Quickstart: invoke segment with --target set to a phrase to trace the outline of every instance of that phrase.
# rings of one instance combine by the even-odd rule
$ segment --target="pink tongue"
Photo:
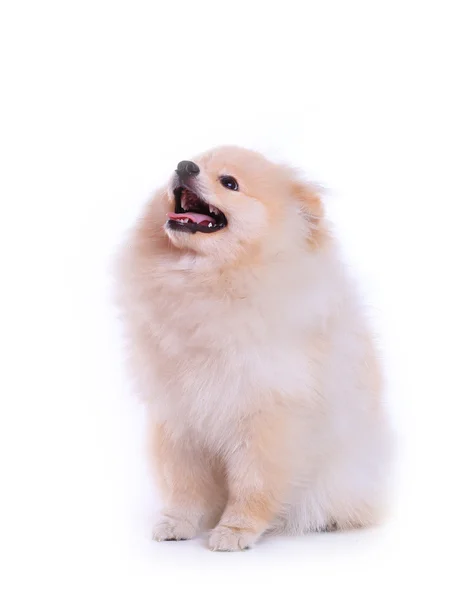
[[[192,222],[197,224],[210,223],[216,223],[212,217],[205,215],[192,212],[178,213],[174,213],[172,212],[167,214],[167,218],[170,220],[183,220],[187,219]]]

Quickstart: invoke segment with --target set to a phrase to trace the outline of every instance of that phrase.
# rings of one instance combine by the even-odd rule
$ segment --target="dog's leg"
[[[220,511],[223,507],[223,493],[219,485],[218,480],[220,473],[214,472],[214,465],[209,458],[187,439],[175,439],[170,434],[170,429],[165,425],[159,425],[155,430],[153,438],[153,451],[157,473],[164,500],[164,507],[159,520],[155,525],[153,531],[153,538],[158,541],[191,539],[198,533],[207,518],[214,518],[214,511]]]
[[[258,415],[239,433],[240,441],[228,452],[225,460],[228,490],[228,503],[218,525],[210,534],[209,545],[212,550],[221,551],[229,551],[242,550],[250,547],[268,527],[280,508],[288,477],[288,460],[286,456],[286,432],[280,416]]]

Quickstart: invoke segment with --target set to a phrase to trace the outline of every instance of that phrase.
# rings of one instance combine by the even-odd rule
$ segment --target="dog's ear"
[[[292,182],[292,194],[294,199],[298,204],[298,211],[307,222],[309,230],[308,241],[313,247],[317,247],[323,244],[329,237],[328,229],[324,220],[324,206],[318,189],[309,184],[296,180]]]

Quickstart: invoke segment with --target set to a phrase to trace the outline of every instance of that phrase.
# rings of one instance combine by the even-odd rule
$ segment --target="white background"
[[[208,2],[21,1],[1,2],[0,16],[1,106],[0,157],[1,365],[1,581],[5,598],[153,598],[196,594],[200,597],[262,596],[324,598],[331,594],[350,598],[407,597],[415,592],[434,599],[448,597],[449,489],[449,266],[449,158],[448,21],[445,2],[386,1]],[[400,459],[391,521],[381,530],[269,540],[242,554],[210,554],[203,540],[160,545],[150,540],[150,520],[158,501],[146,472],[143,410],[131,395],[122,369],[119,332],[111,299],[110,265],[117,244],[153,188],[167,178],[178,161],[218,143],[246,144],[300,167],[330,190],[325,201],[350,259],[361,278],[381,334],[389,382],[387,400],[399,433]]]

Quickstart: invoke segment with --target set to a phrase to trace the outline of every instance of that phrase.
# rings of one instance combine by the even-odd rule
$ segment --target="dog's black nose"
[[[200,168],[194,162],[190,161],[182,161],[178,163],[176,171],[180,177],[185,176],[194,176],[199,174]]]

